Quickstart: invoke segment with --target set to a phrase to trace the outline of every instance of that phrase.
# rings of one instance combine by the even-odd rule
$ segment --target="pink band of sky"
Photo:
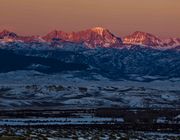
[[[62,30],[67,32],[83,30],[89,28],[97,26],[101,26],[107,28],[111,31],[117,35],[122,37],[135,31],[142,31],[147,32],[163,37],[180,37],[180,0],[0,0],[0,28],[1,30],[5,28],[13,31],[23,35],[43,35],[54,29]]]

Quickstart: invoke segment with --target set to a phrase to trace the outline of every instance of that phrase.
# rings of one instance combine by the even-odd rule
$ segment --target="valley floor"
[[[178,140],[180,139],[180,135],[178,133],[174,133],[154,132],[148,132],[138,131],[140,132],[134,131],[123,131],[116,129],[108,129],[100,128],[102,129],[94,128],[90,128],[86,129],[80,128],[53,128],[12,128],[5,127],[7,128],[0,128],[0,140],[24,140],[28,139],[39,140],[93,140],[97,139],[102,140],[114,140],[118,139],[123,140]]]
[[[155,140],[176,140],[180,139],[180,87],[180,78],[168,78],[145,76],[129,75],[129,79],[122,79],[115,81],[101,76],[97,74],[91,75],[83,75],[78,72],[70,73],[53,74],[49,75],[40,73],[35,71],[13,71],[15,72],[1,73],[0,76],[0,140],[13,139],[25,139],[29,137],[37,139],[39,138],[52,140],[65,138],[68,139],[100,139],[104,140],[108,139]]]

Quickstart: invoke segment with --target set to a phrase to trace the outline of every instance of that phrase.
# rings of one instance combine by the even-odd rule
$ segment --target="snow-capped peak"
[[[102,27],[93,27],[95,28],[91,28],[91,30],[101,35],[103,35],[103,32],[108,30]]]
[[[151,46],[153,47],[157,46],[155,47],[159,46],[163,46],[163,42],[157,37],[149,33],[138,31],[134,32],[134,33],[130,35],[125,37],[123,41],[124,44],[137,44]]]
[[[164,45],[169,46],[175,47],[179,45],[180,45],[180,38],[167,38],[169,39],[164,39],[164,41],[163,39]]]
[[[0,31],[0,38],[9,37],[13,37],[13,38],[17,37],[17,34],[13,32],[9,31],[5,29],[5,31],[4,29],[1,33]]]
[[[161,39],[149,33],[138,31],[135,32],[130,35],[126,36],[123,40],[123,41],[118,37],[116,36],[107,29],[102,27],[95,27],[77,32],[75,32],[67,33],[60,30],[54,30],[46,35],[41,37],[42,36],[25,36],[17,35],[16,33],[6,30],[1,31],[0,34],[0,43],[18,42],[27,43],[25,44],[32,43],[46,43],[52,45],[50,46],[54,46],[54,44],[63,45],[63,43],[69,43],[82,44],[87,47],[91,48],[102,47],[106,48],[115,47],[131,47],[135,45],[139,45],[147,47],[153,47],[158,49],[162,49],[173,48],[180,46],[180,38]]]
[[[118,47],[123,44],[122,43],[121,39],[112,34],[110,31],[104,28],[100,27],[95,27],[93,28],[77,32],[67,33],[60,31],[55,31],[50,33],[43,37],[45,40],[50,42],[53,41],[54,38],[59,39],[66,41],[69,41],[77,43],[84,43],[84,45],[91,48],[98,47]]]

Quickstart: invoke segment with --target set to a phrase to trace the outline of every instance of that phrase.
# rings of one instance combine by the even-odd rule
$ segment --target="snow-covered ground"
[[[71,107],[115,107],[147,107],[178,108],[180,107],[180,78],[174,78],[166,80],[159,80],[159,77],[139,77],[139,79],[146,78],[150,78],[154,80],[150,82],[133,81],[123,79],[118,81],[113,81],[101,76],[96,74],[92,75],[79,76],[78,72],[69,73],[53,74],[49,75],[40,73],[35,71],[13,71],[15,72],[3,73],[0,74],[0,108],[5,109],[43,107],[60,108]]]
[[[90,116],[82,116],[78,118],[69,117],[67,118],[36,118],[26,119],[22,118],[14,119],[1,119],[0,122],[0,126],[8,125],[11,126],[21,126],[38,125],[70,125],[89,124],[113,124],[122,123],[124,122],[123,118],[115,118],[117,119],[109,118],[102,118]]]

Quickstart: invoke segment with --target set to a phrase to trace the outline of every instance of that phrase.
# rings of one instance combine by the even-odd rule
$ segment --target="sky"
[[[135,31],[142,31],[151,33],[161,37],[180,37],[180,0],[0,0],[0,30],[4,29],[8,29],[22,35],[43,35],[55,29],[66,31],[66,32],[77,31],[99,26],[107,28],[116,35],[122,37],[127,35]]]

